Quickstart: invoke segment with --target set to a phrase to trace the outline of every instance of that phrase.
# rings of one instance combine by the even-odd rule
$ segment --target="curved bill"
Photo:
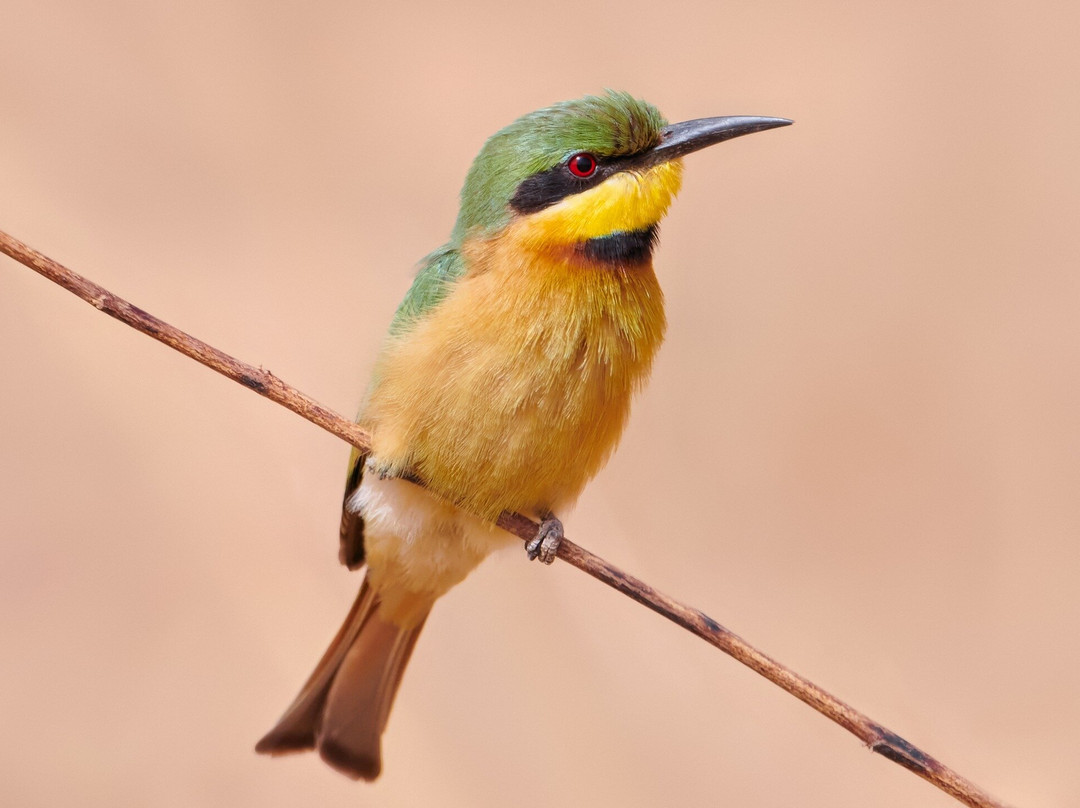
[[[792,120],[783,118],[751,116],[724,116],[691,120],[666,126],[661,133],[661,142],[644,155],[651,165],[677,158],[717,143],[744,135],[793,124]]]

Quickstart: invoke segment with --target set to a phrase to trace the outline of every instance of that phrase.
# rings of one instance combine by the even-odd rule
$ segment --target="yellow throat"
[[[519,236],[522,246],[534,249],[554,244],[572,246],[594,238],[600,238],[617,233],[641,230],[656,224],[662,219],[681,186],[683,169],[682,160],[674,160],[637,172],[618,172],[597,186],[582,193],[569,196],[552,206],[531,215],[521,217],[510,227],[524,230]]]

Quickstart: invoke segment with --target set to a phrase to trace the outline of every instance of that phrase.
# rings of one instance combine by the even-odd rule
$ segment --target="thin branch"
[[[698,610],[679,603],[565,538],[558,549],[558,557],[651,609],[738,660],[859,738],[872,750],[911,771],[972,808],[1004,808],[1004,804],[912,744],[763,653]],[[368,450],[371,444],[370,435],[356,424],[330,410],[262,368],[256,368],[234,358],[138,308],[101,287],[0,231],[0,251],[58,284],[100,310],[293,411],[359,449]],[[536,535],[539,525],[520,514],[503,512],[496,524],[527,542]]]

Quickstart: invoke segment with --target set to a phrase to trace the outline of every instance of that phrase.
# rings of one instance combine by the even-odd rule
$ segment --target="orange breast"
[[[386,346],[362,422],[374,431],[373,460],[391,473],[417,473],[434,492],[491,521],[503,510],[543,511],[573,500],[606,460],[623,430],[633,393],[645,381],[665,330],[662,294],[650,263],[632,268],[612,268],[523,248],[528,231],[513,225],[497,239],[469,244],[464,251],[470,269],[435,311]]]

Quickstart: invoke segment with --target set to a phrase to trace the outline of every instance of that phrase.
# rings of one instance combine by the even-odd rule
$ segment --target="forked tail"
[[[365,578],[358,595],[341,628],[296,699],[277,723],[256,745],[256,752],[275,755],[315,748],[326,762],[349,777],[374,780],[381,771],[381,737],[406,664],[425,621],[426,615],[413,627],[402,628],[382,618],[377,611],[379,599]]]

